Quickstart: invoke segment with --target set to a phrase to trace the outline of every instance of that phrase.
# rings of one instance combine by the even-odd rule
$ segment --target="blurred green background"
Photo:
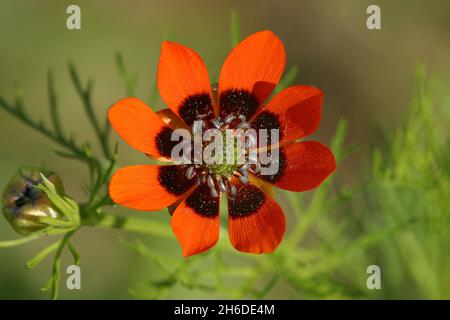
[[[371,182],[374,150],[379,147],[395,153],[382,136],[402,126],[407,117],[413,90],[414,73],[418,64],[423,63],[445,89],[450,80],[450,2],[445,0],[346,1],[260,1],[65,1],[1,0],[0,8],[0,96],[10,100],[14,97],[15,85],[19,85],[30,115],[48,120],[47,73],[50,67],[54,72],[65,130],[75,132],[78,141],[94,139],[67,71],[67,62],[73,60],[84,80],[92,76],[96,84],[93,99],[98,114],[102,115],[116,101],[127,95],[115,66],[114,58],[117,51],[122,53],[129,71],[138,74],[137,96],[148,102],[155,84],[160,42],[169,38],[195,49],[204,58],[212,78],[217,78],[222,63],[230,49],[230,14],[233,9],[239,14],[243,37],[262,29],[272,29],[283,41],[286,47],[288,68],[296,65],[300,69],[294,83],[319,86],[325,93],[324,113],[320,128],[313,138],[329,145],[341,117],[348,120],[347,142],[360,144],[358,150],[338,168],[338,186],[361,186]],[[134,239],[133,235],[124,232],[84,228],[73,239],[82,256],[82,291],[61,289],[61,298],[90,299],[131,298],[128,289],[159,274],[160,270],[150,261],[124,247],[120,239]],[[60,174],[69,195],[81,201],[84,196],[79,187],[88,177],[80,163],[59,158],[53,151],[56,146],[0,109],[0,184],[1,190],[20,165],[49,167]],[[39,290],[50,274],[51,258],[32,271],[25,270],[24,264],[48,240],[40,240],[23,246],[0,250],[0,298],[45,299],[48,295]],[[443,233],[432,234],[439,238],[439,258],[432,256],[430,271],[435,274],[411,272],[410,280],[401,277],[411,271],[394,270],[388,283],[392,294],[386,291],[374,296],[384,298],[423,298],[450,297],[450,277],[447,271],[443,279],[432,266],[441,265],[448,270],[448,232],[446,228]],[[207,292],[177,284],[167,292],[169,298],[200,298],[229,297],[222,292]],[[181,251],[176,242],[155,238],[139,237],[150,247],[170,253],[172,258],[182,260]],[[113,134],[114,140],[119,141],[119,165],[147,163],[146,157],[128,147]],[[366,28],[366,9],[369,4],[379,4],[382,12],[382,30],[371,31]],[[306,298],[310,296],[279,281],[267,298]],[[66,30],[66,7],[74,3],[81,7],[82,30]],[[382,264],[384,257],[395,255],[389,243],[377,247],[383,254],[371,253],[376,258],[366,261]],[[388,213],[363,204],[367,225]],[[169,215],[162,213],[137,213],[121,210],[126,213],[169,223]],[[3,218],[0,222],[0,241],[17,237]],[[437,288],[417,290],[428,277],[438,280]],[[327,274],[343,286],[352,281],[337,275],[332,267]],[[351,258],[339,266],[347,276],[351,274],[350,265],[354,263]],[[241,255],[230,258],[231,268],[241,269]],[[325,291],[311,297],[351,297],[351,294],[335,295]],[[160,99],[153,99],[152,108],[157,109],[164,107]],[[429,133],[419,130],[416,139],[424,138]],[[287,204],[284,208],[290,222],[292,214]],[[344,216],[351,209],[343,209],[338,216]],[[356,234],[363,235],[367,230],[361,227]],[[316,289],[321,286],[313,283],[304,284]],[[63,266],[71,261],[64,255]],[[365,276],[365,268],[360,270],[362,280]],[[444,148],[443,158],[450,159]],[[415,286],[414,277],[421,277]],[[412,197],[405,202],[410,203],[416,199]],[[438,137],[438,144],[445,140]],[[428,261],[422,257],[416,261]]]

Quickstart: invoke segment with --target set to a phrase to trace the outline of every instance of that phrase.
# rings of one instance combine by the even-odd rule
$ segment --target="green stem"
[[[59,242],[56,242],[45,248],[37,254],[30,260],[26,262],[26,266],[28,269],[32,269],[36,266],[42,261],[51,253],[58,248],[59,244]]]
[[[291,246],[297,246],[302,240],[319,214],[324,210],[323,204],[325,199],[328,194],[327,190],[330,182],[330,180],[328,180],[317,190],[310,205],[309,206],[301,221],[297,223],[292,231],[290,236],[287,241]],[[289,194],[290,199],[290,203],[295,206],[297,202],[295,199],[293,194]]]
[[[108,214],[104,214],[104,217],[97,223],[93,226],[105,228],[110,228],[140,233],[143,234],[161,237],[165,239],[173,239],[174,237],[171,229],[168,224],[164,224],[139,218],[131,217],[124,217],[116,215]]]
[[[231,37],[231,47],[234,48],[240,42],[241,38],[241,28],[239,18],[239,16],[237,12],[233,10],[231,13],[231,33],[230,31]]]
[[[64,248],[69,241],[72,236],[76,231],[77,230],[73,230],[73,231],[67,233],[62,239],[60,243],[54,258],[52,273],[51,286],[52,291],[51,298],[52,300],[56,300],[58,296],[59,290],[60,275],[61,261],[61,256]]]
[[[278,273],[271,277],[271,278],[264,288],[260,291],[259,292],[255,292],[255,297],[259,299],[264,299],[266,296],[273,288],[277,283],[280,277],[280,275]]]
[[[128,73],[123,56],[120,52],[118,52],[115,57],[116,65],[119,75],[121,78],[123,82],[126,89],[126,94],[130,97],[135,96],[135,89],[137,81],[137,76],[132,76]]]
[[[103,213],[103,218],[89,225],[95,227],[110,228],[132,232],[153,236],[160,237],[164,239],[172,240],[176,239],[170,226],[170,224],[157,222],[134,217],[126,217],[115,215],[108,213]],[[224,238],[228,236],[228,229],[221,227],[220,232],[221,236],[217,244],[217,247],[225,251],[235,252],[235,251]]]
[[[80,261],[80,255],[78,251],[72,243],[71,241],[67,241],[67,246],[73,257],[75,265],[79,265]]]
[[[38,234],[34,234],[23,238],[13,240],[1,241],[0,242],[0,248],[12,247],[27,243],[36,239],[42,236],[42,234],[36,235]]]
[[[78,74],[74,65],[70,63],[69,65],[69,69],[71,77],[78,94],[81,98],[84,107],[88,117],[93,127],[95,133],[101,146],[103,153],[106,158],[110,158],[110,154],[111,156],[108,140],[105,138],[104,131],[101,127],[92,105],[91,99],[92,85],[92,81],[89,81],[85,90],[82,86]]]
[[[293,65],[281,79],[274,91],[274,95],[275,94],[285,89],[294,83],[295,80],[298,74],[298,67]]]
[[[54,87],[53,75],[50,69],[48,72],[48,91],[49,103],[51,119],[53,124],[53,127],[57,136],[63,136],[63,132],[61,126],[59,116],[57,99]]]

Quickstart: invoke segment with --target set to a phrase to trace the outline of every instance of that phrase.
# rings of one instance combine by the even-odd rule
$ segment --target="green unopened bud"
[[[41,173],[53,184],[58,192],[63,192],[62,184],[58,176],[51,172],[36,168],[22,168],[11,180],[8,184],[3,195],[3,211],[4,215],[14,229],[21,235],[25,235],[48,228],[48,224],[40,222],[41,218],[61,219],[61,215],[56,207],[52,203],[46,194],[35,187],[43,182]]]

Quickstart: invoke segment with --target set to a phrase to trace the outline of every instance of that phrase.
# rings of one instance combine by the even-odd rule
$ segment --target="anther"
[[[212,175],[208,175],[207,178],[207,183],[210,189],[215,189],[215,185]]]
[[[218,119],[214,119],[211,121],[215,128],[216,127],[217,129],[221,129],[221,125],[219,120]]]
[[[238,129],[246,129],[250,127],[249,123],[245,122],[243,122],[239,123],[236,127]]]
[[[191,180],[196,174],[195,170],[194,172],[194,168],[195,167],[191,166],[186,170],[185,175],[188,180]]]
[[[244,115],[240,114],[238,117],[238,119],[242,121],[243,122],[247,121],[246,120],[246,117]]]
[[[235,118],[236,117],[232,114],[231,114],[227,116],[226,116],[224,120],[225,124],[228,124],[232,122]]]
[[[240,176],[238,177],[241,182],[245,184],[248,183],[248,178],[245,176]]]
[[[214,198],[218,198],[218,196],[219,196],[217,191],[214,187],[213,189],[210,189],[211,194]]]
[[[236,190],[237,191],[235,186],[231,184],[230,185],[230,194],[234,196],[236,194]]]
[[[227,189],[225,183],[221,178],[219,181],[219,188],[222,192],[226,193],[224,192],[227,192]]]
[[[250,168],[250,164],[251,163],[247,162],[241,166],[240,170],[248,170],[249,166]]]
[[[248,172],[245,170],[241,168],[240,167],[239,173],[240,171],[241,175],[246,177],[247,179],[248,175]]]

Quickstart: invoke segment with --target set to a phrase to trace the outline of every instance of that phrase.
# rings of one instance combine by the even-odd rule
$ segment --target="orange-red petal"
[[[240,251],[257,254],[262,253],[269,253],[274,251],[280,243],[285,232],[285,217],[281,208],[274,199],[253,184],[249,183],[239,186],[236,195],[228,198],[229,221],[228,221],[230,241],[234,248]]]
[[[221,70],[219,81],[219,112],[221,116],[225,116],[230,113],[237,113],[242,114],[249,118],[253,115],[257,108],[269,97],[280,78],[285,67],[286,61],[285,49],[281,40],[271,31],[262,31],[253,34],[245,39],[234,48],[227,57]]]
[[[251,122],[251,126],[255,129],[279,129],[279,140],[280,144],[296,140],[306,136],[314,132],[317,128],[320,122],[322,110],[323,93],[320,89],[310,86],[291,86],[283,90],[273,97],[264,108],[260,109]]]
[[[291,191],[299,192],[309,190],[318,186],[330,175],[336,170],[336,162],[333,154],[327,147],[316,141],[306,141],[289,144],[284,146],[279,149],[279,153],[278,170],[276,174],[264,175],[263,171],[257,175],[260,179],[273,184],[277,187]]]
[[[122,168],[116,171],[110,180],[109,193],[113,201],[120,205],[139,210],[150,211],[160,210],[172,204],[193,186],[194,182],[186,179],[184,173],[184,166],[179,166],[171,165],[167,166],[151,165],[136,165]]]
[[[136,98],[127,98],[119,101],[110,108],[108,114],[109,121],[114,129],[121,137],[125,141],[134,148],[156,159],[170,161],[172,149],[179,141],[171,141],[171,137],[173,130],[170,126],[166,125],[158,115],[142,101]]]
[[[165,103],[189,126],[197,119],[209,119],[214,117],[211,92],[211,85],[206,67],[200,56],[193,50],[177,43],[169,42],[163,42],[161,48],[160,59],[158,69],[158,88],[161,96]]]
[[[220,222],[219,215],[220,198],[215,198],[211,196],[210,189],[205,185],[201,185],[194,190],[176,209],[173,214],[171,221],[172,228],[182,248],[183,254],[186,257],[203,252],[215,245],[219,236],[219,226]]]

